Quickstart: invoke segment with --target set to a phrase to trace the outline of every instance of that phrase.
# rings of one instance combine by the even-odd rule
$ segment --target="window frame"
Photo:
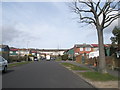
[[[85,51],[84,50],[83,47],[80,47],[80,51]],[[82,49],[83,50],[81,50],[81,49]]]
[[[91,51],[91,47],[85,47],[85,51]]]

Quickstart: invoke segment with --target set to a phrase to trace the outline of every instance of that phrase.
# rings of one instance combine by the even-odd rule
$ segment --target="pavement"
[[[8,72],[2,75],[2,88],[91,88],[96,90],[93,86],[88,83],[77,75],[64,67],[63,66],[58,63],[60,62],[50,61],[43,61],[37,62],[38,61],[31,63],[15,67],[11,68],[8,69]]]
[[[62,61],[64,62],[68,62],[75,65],[82,67],[88,68],[95,71],[97,69],[93,66],[91,66],[83,64],[78,63],[75,61]],[[107,72],[111,75],[115,76],[116,77],[120,77],[120,72],[118,71],[107,69]]]
[[[74,70],[72,70],[73,72],[77,74],[87,82],[91,84],[97,88],[98,90],[101,89],[105,89],[103,88],[110,90],[119,90],[120,89],[119,84],[119,82],[117,81],[108,81],[104,82],[100,81],[93,81],[89,79],[82,77],[83,76],[77,73],[80,72],[82,71],[80,71]],[[87,69],[87,73],[89,71],[93,70],[91,71],[95,72],[96,70],[96,68],[92,66],[88,65],[81,64],[74,61],[61,61],[62,64],[62,62],[66,62],[82,67],[87,68],[92,70],[90,70],[88,70]],[[117,72],[115,71],[108,70],[112,72],[111,76],[113,74],[113,76],[115,76],[119,74],[113,72]],[[86,72],[86,71],[83,71],[82,72]],[[110,73],[110,72],[109,71],[109,73]]]

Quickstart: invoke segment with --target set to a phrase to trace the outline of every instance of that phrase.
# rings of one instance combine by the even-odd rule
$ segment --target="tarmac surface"
[[[94,87],[82,79],[77,75],[64,67],[58,63],[60,63],[61,62],[49,61],[43,60],[45,61],[36,61],[32,63],[26,64],[24,65],[11,68],[8,69],[8,72],[2,75],[2,88],[92,88],[96,90]]]

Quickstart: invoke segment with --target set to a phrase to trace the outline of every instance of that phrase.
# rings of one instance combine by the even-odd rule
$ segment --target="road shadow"
[[[10,73],[14,71],[15,70],[6,70],[8,71],[4,73],[3,71],[2,74],[2,75]]]

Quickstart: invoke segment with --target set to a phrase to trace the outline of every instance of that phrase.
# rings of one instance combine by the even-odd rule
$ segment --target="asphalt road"
[[[91,86],[91,85],[87,83],[83,80],[77,75],[67,69],[59,64],[59,62],[51,61],[43,61],[37,62],[38,61],[28,64],[12,68],[9,69],[8,72],[2,75],[3,85],[2,83],[3,88],[93,88],[93,86]]]

